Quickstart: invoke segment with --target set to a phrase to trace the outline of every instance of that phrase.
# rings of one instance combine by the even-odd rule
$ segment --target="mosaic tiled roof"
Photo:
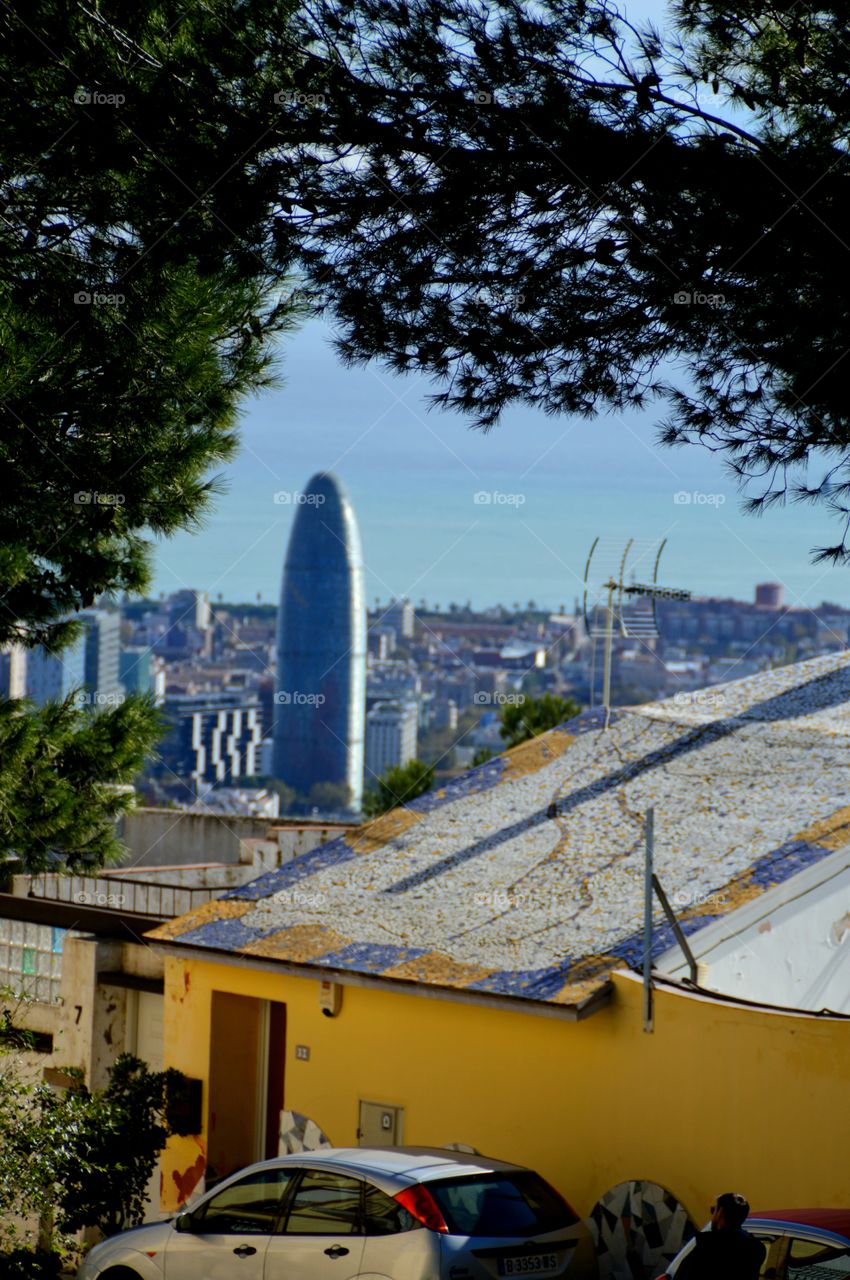
[[[638,965],[642,954],[643,820],[647,806],[655,806],[655,868],[687,932],[691,934],[850,841],[850,653],[824,657],[615,714],[606,732],[600,712],[590,712],[461,776],[444,788],[354,830],[148,935],[174,943],[310,966],[569,1005],[588,997],[616,966]],[[659,908],[652,951],[660,956],[674,940]]]

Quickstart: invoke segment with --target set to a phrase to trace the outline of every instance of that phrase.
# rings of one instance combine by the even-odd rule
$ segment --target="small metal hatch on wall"
[[[403,1141],[403,1107],[364,1101],[359,1102],[359,1122],[357,1134],[359,1146],[376,1147],[400,1145]]]

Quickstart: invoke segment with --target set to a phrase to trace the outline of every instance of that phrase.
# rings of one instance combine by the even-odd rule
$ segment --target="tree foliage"
[[[330,782],[318,782],[311,787],[307,800],[307,811],[318,808],[321,813],[339,813],[348,810],[351,804],[350,788],[347,784]]]
[[[789,492],[849,515],[850,411],[845,391],[850,329],[850,260],[845,235],[850,171],[845,11],[833,2],[810,8],[766,0],[731,7],[716,0],[680,0],[666,30],[637,30],[611,0],[322,0],[302,7],[291,31],[298,37],[303,105],[299,142],[285,136],[288,176],[275,238],[280,251],[299,255],[320,298],[341,324],[338,347],[346,361],[380,358],[396,370],[431,375],[441,386],[435,402],[466,412],[487,429],[514,402],[580,415],[659,401],[669,407],[662,437],[669,443],[699,441],[724,455],[748,489],[754,509]],[[846,558],[843,539],[820,553]]]
[[[62,702],[35,709],[16,700],[0,699],[0,858],[16,859],[30,875],[61,867],[71,871],[88,871],[119,860],[123,852],[115,834],[115,820],[133,801],[132,783],[160,731],[161,715],[148,698],[132,696],[113,709],[93,714],[79,708],[72,696]]]
[[[110,1068],[109,1084],[102,1090],[89,1090],[78,1071],[67,1069],[73,1083],[67,1090],[57,1091],[45,1084],[28,1082],[19,1054],[27,1045],[9,1042],[8,1034],[3,1037],[3,1060],[0,1064],[0,1218],[5,1225],[0,1237],[3,1244],[23,1243],[15,1218],[38,1217],[52,1219],[60,1239],[87,1226],[99,1227],[107,1236],[142,1221],[145,1210],[146,1189],[158,1156],[172,1130],[168,1118],[168,1094],[183,1078],[179,1071],[152,1072],[140,1059],[121,1054]]]
[[[363,812],[366,817],[372,818],[411,801],[430,790],[433,786],[435,773],[434,767],[417,760],[413,760],[404,765],[392,767],[378,780],[375,788],[367,792],[363,800]]]
[[[538,697],[526,697],[523,702],[505,703],[500,710],[500,733],[508,749],[516,746],[542,733],[559,726],[581,713],[581,707],[572,699],[549,694]]]
[[[111,0],[92,8],[38,0],[6,5],[0,14],[0,66],[5,125],[2,140],[0,308],[3,396],[0,405],[0,455],[10,488],[0,519],[4,607],[0,614],[0,638],[55,639],[60,620],[106,591],[142,590],[147,580],[150,534],[163,536],[199,523],[214,488],[209,469],[235,452],[237,411],[245,394],[263,388],[271,375],[272,337],[291,323],[293,303],[269,257],[273,170],[258,163],[264,138],[287,107],[278,98],[292,81],[287,57],[270,58],[292,6],[284,0],[134,6]]]
[[[313,0],[214,0],[199,6],[13,0],[0,10],[0,93],[5,124],[0,149],[0,451],[7,491],[0,519],[0,642],[63,644],[74,613],[105,592],[141,591],[148,579],[149,539],[198,525],[218,482],[210,471],[233,455],[240,402],[272,378],[273,340],[304,310],[326,308],[337,320],[339,352],[348,361],[373,359],[436,379],[436,403],[463,411],[486,429],[516,402],[555,414],[666,403],[663,439],[672,444],[697,440],[728,458],[758,508],[790,492],[850,519],[850,410],[845,390],[850,331],[850,265],[845,228],[850,167],[844,9],[833,2],[810,8],[763,0],[732,8],[718,0],[679,0],[666,30],[637,30],[611,0]],[[41,841],[66,848],[62,799],[45,790]],[[139,715],[106,713],[112,732],[143,730]],[[847,525],[821,556],[847,560]],[[10,831],[9,789],[0,782],[0,819]]]
[[[168,1092],[183,1078],[175,1069],[157,1072],[130,1054],[121,1054],[110,1068],[110,1080],[105,1090],[91,1091],[80,1081],[62,1097],[43,1091],[40,1097],[40,1138],[53,1153],[52,1176],[59,1187],[58,1226],[70,1234],[86,1226],[97,1226],[108,1236],[144,1220],[147,1186],[171,1130],[168,1115]]]
[[[198,526],[219,483],[212,471],[235,453],[239,405],[273,378],[273,339],[290,327],[299,309],[269,252],[275,171],[261,160],[291,84],[291,54],[280,51],[290,0],[213,0],[199,7],[180,3],[67,5],[55,0],[14,0],[0,9],[0,99],[4,124],[0,147],[0,459],[5,480],[0,526],[0,641],[58,650],[75,634],[74,614],[105,593],[141,592],[148,581],[152,539]],[[96,865],[116,852],[108,832],[125,799],[114,787],[130,781],[159,732],[151,709],[136,701],[94,716],[69,704],[40,712],[21,704],[0,708],[0,825],[3,848],[22,859],[27,870],[40,870],[50,850],[72,866]]]
[[[0,1255],[0,1280],[59,1280],[62,1272],[62,1256],[54,1250],[32,1249],[17,1246],[10,1251]]]

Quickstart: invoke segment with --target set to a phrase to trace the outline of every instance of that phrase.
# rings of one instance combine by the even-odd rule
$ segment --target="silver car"
[[[247,1167],[226,1180],[173,1220],[133,1228],[92,1248],[78,1274],[78,1280],[360,1280],[498,1280],[502,1277],[545,1276],[595,1280],[598,1271],[590,1233],[563,1198],[532,1170],[478,1156],[432,1148],[322,1149],[269,1160]]]

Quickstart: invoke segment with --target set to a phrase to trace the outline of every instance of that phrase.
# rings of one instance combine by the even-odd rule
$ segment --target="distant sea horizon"
[[[361,532],[368,604],[395,596],[442,606],[469,601],[475,609],[533,601],[541,608],[570,610],[582,591],[585,560],[596,535],[617,546],[632,537],[648,549],[667,539],[658,579],[698,595],[752,600],[756,583],[781,582],[787,606],[815,607],[825,600],[850,607],[850,569],[810,563],[811,548],[838,541],[841,526],[817,508],[788,504],[757,517],[743,513],[735,481],[718,457],[700,446],[664,449],[654,442],[661,410],[584,419],[548,417],[529,408],[509,410],[500,426],[485,435],[459,416],[430,410],[425,397],[434,390],[422,379],[397,377],[376,366],[344,369],[329,346],[327,329],[316,321],[288,340],[282,351],[283,386],[251,401],[244,413],[240,456],[221,474],[228,491],[217,498],[201,530],[156,544],[153,595],[191,586],[233,603],[277,602],[288,536],[300,496],[315,471],[333,470],[351,496]],[[652,557],[651,551],[637,570],[642,575]]]

